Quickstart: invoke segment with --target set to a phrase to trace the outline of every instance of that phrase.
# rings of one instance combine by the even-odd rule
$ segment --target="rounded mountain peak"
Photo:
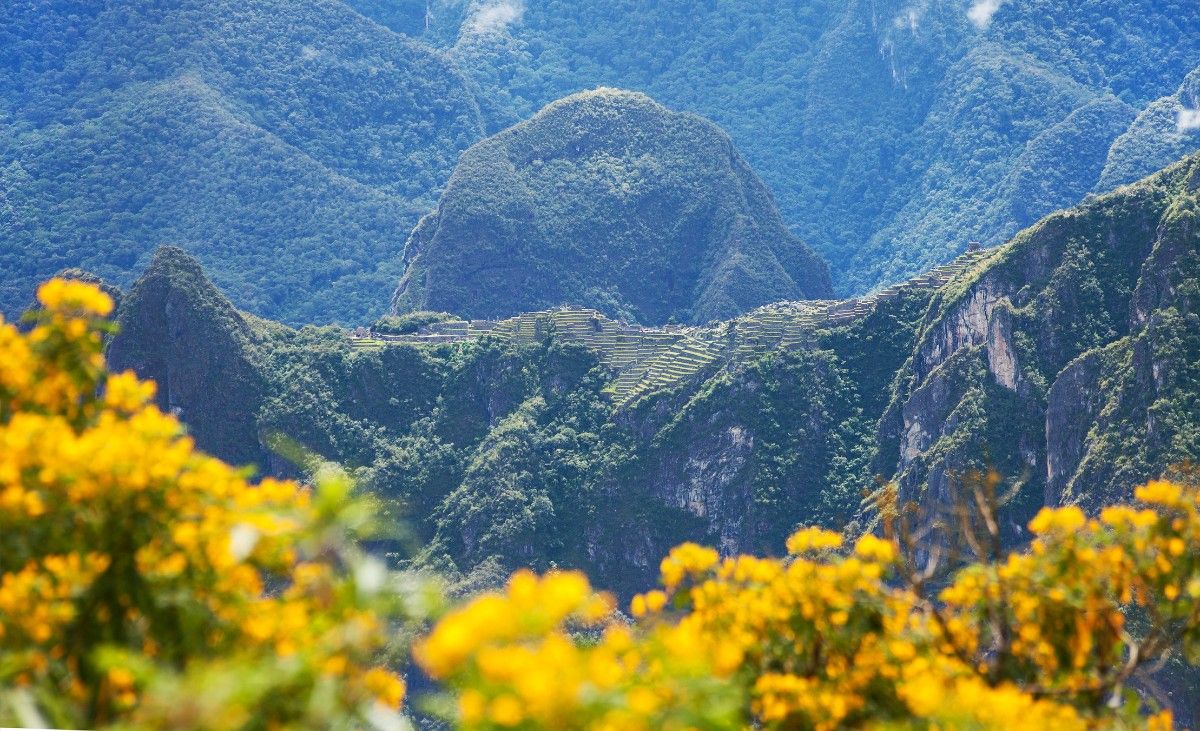
[[[406,271],[392,301],[396,312],[422,309],[448,311],[470,318],[494,318],[561,305],[592,306],[610,315],[650,325],[676,320],[695,323],[729,317],[772,301],[830,296],[831,289],[827,265],[786,228],[769,192],[718,126],[697,115],[672,111],[641,93],[602,88],[556,100],[530,119],[478,143],[464,153],[437,207],[412,232],[405,250]]]

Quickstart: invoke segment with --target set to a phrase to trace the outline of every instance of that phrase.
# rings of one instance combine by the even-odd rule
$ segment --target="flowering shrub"
[[[811,527],[790,536],[787,558],[729,557],[692,543],[677,547],[661,562],[661,587],[632,598],[630,624],[613,613],[614,603],[578,573],[514,574],[504,591],[487,594],[446,615],[413,650],[420,665],[447,689],[453,721],[467,729],[717,729],[747,727],[814,729],[1168,729],[1172,717],[1146,709],[1128,685],[1142,669],[1180,648],[1189,661],[1200,657],[1200,515],[1196,491],[1158,480],[1135,490],[1136,504],[1107,508],[1095,519],[1072,507],[1042,511],[1029,525],[1034,538],[1027,550],[1002,557],[994,547],[942,573],[917,568],[917,555],[938,553],[937,539],[919,548],[892,528],[844,547],[842,535]],[[380,591],[393,576],[354,548],[350,537],[368,521],[369,508],[351,499],[349,482],[331,474],[310,490],[288,481],[249,482],[247,474],[197,452],[177,421],[153,406],[154,384],[106,371],[101,348],[111,301],[95,287],[55,279],[38,291],[43,307],[26,334],[0,321],[0,725],[187,729],[399,727],[404,683],[384,666],[389,622],[409,613],[413,592]],[[965,525],[996,525],[983,500]],[[891,505],[885,526],[900,513]]]
[[[350,548],[349,532],[363,525],[366,515],[343,478],[328,477],[310,491],[290,481],[249,482],[246,473],[196,451],[177,420],[153,406],[154,384],[106,371],[101,345],[112,303],[97,287],[54,279],[37,292],[44,310],[34,315],[27,335],[0,321],[0,725],[151,728],[321,728],[395,723],[405,686],[398,676],[378,665],[388,617],[398,609],[380,585],[387,577],[381,566]]]
[[[418,662],[450,688],[456,722],[469,729],[539,728],[568,729],[732,728],[747,727],[829,730],[846,728],[1017,729],[1171,728],[1170,713],[1150,713],[1125,686],[1138,668],[1181,646],[1193,658],[1200,643],[1200,519],[1196,494],[1171,483],[1154,482],[1136,490],[1137,505],[1112,507],[1090,520],[1076,507],[1043,510],[1029,525],[1035,537],[1027,550],[996,561],[983,560],[958,568],[932,593],[913,572],[911,553],[901,540],[866,535],[846,549],[841,535],[818,529],[803,529],[789,538],[787,559],[720,558],[715,551],[688,543],[676,548],[661,563],[661,587],[632,599],[633,626],[612,622],[594,639],[580,628],[600,626],[606,597],[593,593],[580,574],[515,575],[504,593],[485,595],[444,618],[415,650]],[[1147,628],[1135,634],[1126,619],[1136,614]]]

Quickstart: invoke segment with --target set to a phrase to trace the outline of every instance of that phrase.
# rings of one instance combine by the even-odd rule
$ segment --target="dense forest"
[[[160,244],[180,245],[199,256],[242,307],[292,322],[365,320],[378,313],[402,271],[399,265],[405,234],[434,202],[460,152],[483,135],[480,113],[469,83],[442,53],[376,25],[337,2],[205,2],[178,0],[153,5],[63,0],[19,0],[0,8],[0,202],[4,312],[13,315],[30,301],[35,284],[62,267],[81,266],[126,285]]]
[[[839,291],[856,292],[901,279],[952,257],[971,239],[996,245],[1053,210],[1155,171],[1200,146],[1195,130],[1175,131],[1175,108],[1163,115],[1177,139],[1164,151],[1157,135],[1126,136],[1137,115],[1176,90],[1187,74],[1200,66],[1200,7],[1183,0],[1044,0],[983,4],[964,0],[765,2],[749,7],[730,2],[594,3],[438,0],[430,3],[424,38],[445,49],[483,89],[491,129],[512,124],[561,96],[602,84],[643,91],[672,108],[700,113],[722,126],[776,196],[784,218],[802,239],[829,260]],[[1142,156],[1147,160],[1134,169],[1121,160]]]
[[[404,269],[404,243],[420,218],[433,210],[463,150],[570,94],[605,86],[645,93],[674,111],[696,113],[719,125],[772,193],[791,235],[827,259],[836,291],[863,292],[949,260],[973,240],[996,245],[1048,212],[1141,177],[1200,147],[1200,128],[1186,122],[1196,105],[1195,75],[1200,65],[1200,9],[1185,0],[1044,0],[977,5],[966,0],[786,3],[578,3],[543,0],[377,0],[231,3],[176,0],[149,6],[69,0],[16,0],[0,8],[0,274],[0,309],[13,316],[30,301],[35,283],[63,267],[83,266],[127,286],[159,245],[178,245],[195,254],[239,307],[295,325],[311,322],[367,323],[381,314]],[[607,296],[616,312],[621,297],[595,292],[593,306]]]
[[[827,298],[832,292],[827,265],[786,229],[770,195],[720,129],[698,116],[672,112],[642,95],[602,88],[554,102],[530,120],[470,148],[461,159],[435,212],[421,221],[405,247],[406,272],[392,302],[396,311],[443,310],[474,318],[497,318],[564,304],[587,305],[636,323],[699,322],[731,317],[772,301]]]

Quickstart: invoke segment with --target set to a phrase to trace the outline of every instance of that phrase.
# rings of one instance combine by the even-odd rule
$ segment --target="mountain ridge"
[[[499,3],[432,2],[422,36],[457,59],[491,99],[483,106],[509,114],[489,123],[491,131],[525,117],[552,99],[601,84],[643,91],[671,107],[700,113],[724,127],[776,195],[787,224],[833,265],[841,294],[862,293],[949,260],[967,239],[998,245],[1043,215],[1081,200],[1101,180],[1095,157],[1106,157],[1129,112],[1110,113],[1106,124],[1074,127],[1071,114],[1109,97],[1139,112],[1200,66],[1200,11],[1190,4],[1155,0],[1085,3],[1044,0],[998,4],[991,13],[971,19],[967,2],[856,1],[845,3],[762,3],[753,8],[683,3],[580,5],[513,4],[522,12],[480,34],[467,31],[474,16]],[[1087,168],[1053,177],[1034,189],[1010,190],[1005,176],[1037,174],[1021,158],[1047,154],[1031,141],[1055,127],[1085,144]],[[1189,136],[1173,158],[1154,157],[1154,165],[1135,171],[1137,179],[1200,147],[1200,136]],[[946,140],[964,149],[949,156],[938,149]],[[946,113],[958,102],[965,108],[958,115]],[[1042,104],[1072,96],[1075,102]]]
[[[417,8],[365,0],[296,3],[177,0],[153,7],[65,0],[16,0],[0,11],[0,214],[4,247],[23,256],[4,265],[0,307],[11,316],[24,306],[38,280],[65,266],[104,270],[104,277],[128,286],[159,244],[178,244],[197,254],[238,305],[296,325],[319,318],[344,323],[369,322],[387,307],[379,295],[401,276],[402,236],[433,206],[461,151],[558,99],[599,85],[628,88],[719,123],[770,189],[789,231],[832,263],[840,294],[862,293],[951,259],[969,239],[997,245],[1042,215],[1162,166],[1200,146],[1200,131],[1178,123],[1196,101],[1193,81],[1200,64],[1200,9],[1178,0],[1007,3],[974,24],[963,2],[766,3],[752,8],[688,3],[514,4],[436,0]],[[140,83],[169,83],[183,74],[199,79],[220,96],[218,105],[289,148],[212,147],[222,137],[188,104],[157,109],[130,96]],[[148,159],[128,154],[96,122],[103,118],[133,129],[165,119],[179,131]],[[277,262],[275,270],[224,257],[226,248]],[[315,211],[275,211],[283,197],[312,201]],[[371,188],[372,205],[344,189],[344,177]],[[205,191],[196,202],[175,194],[193,185]],[[171,169],[185,158],[191,174],[182,180]],[[97,197],[93,181],[114,181]],[[66,170],[59,158],[84,164]]]
[[[460,151],[483,135],[483,126],[471,83],[441,51],[393,33],[332,0],[300,5],[272,0],[238,3],[177,0],[158,6],[19,0],[0,9],[0,67],[7,71],[0,85],[0,185],[13,207],[12,224],[0,231],[5,253],[0,308],[11,316],[24,306],[37,282],[62,267],[83,266],[126,286],[159,244],[177,244],[197,254],[240,306],[297,324],[319,318],[345,322],[369,320],[384,310],[386,293],[400,273],[398,231],[408,230],[431,204]]]
[[[405,501],[427,547],[417,560],[469,588],[492,585],[517,565],[585,567],[617,590],[644,584],[662,550],[682,540],[704,541],[725,551],[779,552],[784,538],[799,521],[863,531],[873,518],[859,503],[878,478],[896,483],[902,496],[932,509],[949,503],[958,475],[995,468],[1015,491],[1003,514],[1007,541],[1020,542],[1022,526],[1042,505],[1079,504],[1089,509],[1126,497],[1129,486],[1199,456],[1200,330],[1200,158],[1192,157],[1152,177],[1053,215],[931,285],[906,287],[833,319],[812,319],[813,302],[771,306],[714,326],[632,331],[653,340],[643,362],[628,332],[572,311],[516,317],[508,339],[496,331],[464,340],[453,333],[488,324],[449,320],[429,326],[430,342],[356,343],[345,329],[307,327],[296,330],[250,318],[243,349],[224,348],[201,376],[213,390],[226,369],[249,369],[262,379],[251,424],[261,449],[277,431],[354,470],[371,490]],[[129,332],[117,336],[112,348],[153,355],[167,344]],[[703,361],[681,341],[705,339],[730,357]],[[623,398],[619,381],[630,362],[650,364]],[[268,457],[264,469],[291,469]],[[121,321],[139,314],[122,304]]]

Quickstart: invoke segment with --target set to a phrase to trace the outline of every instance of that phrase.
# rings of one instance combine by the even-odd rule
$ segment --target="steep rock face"
[[[693,443],[693,447],[685,452],[668,452],[653,479],[654,491],[666,503],[695,516],[709,526],[715,545],[728,555],[737,551],[737,547],[753,541],[755,532],[746,525],[745,506],[754,504],[749,471],[754,448],[754,435],[737,423],[721,428],[710,422],[702,430],[702,441]]]
[[[1054,382],[1047,397],[1045,436],[1046,440],[1046,470],[1045,503],[1056,504],[1061,496],[1071,491],[1071,484],[1086,451],[1086,441],[1099,413],[1102,403],[1098,387],[1104,358],[1100,350],[1087,352],[1067,366]]]
[[[1022,487],[1014,504],[1014,517],[1025,514],[1043,504],[1080,503],[1090,508],[1127,497],[1131,486],[1197,454],[1196,417],[1179,411],[1194,400],[1196,369],[1189,364],[1200,336],[1195,309],[1195,269],[1200,247],[1196,226],[1198,160],[1192,159],[1145,181],[1041,222],[996,254],[992,262],[970,280],[950,284],[930,312],[910,364],[897,375],[896,397],[880,422],[876,466],[899,481],[903,495],[929,506],[943,505],[950,498],[943,488],[946,476],[993,467]],[[889,433],[901,437],[897,451],[889,450]]]
[[[717,374],[692,398],[663,402],[667,418],[648,410],[638,418],[638,426],[651,432],[650,447],[634,480],[663,503],[694,517],[706,530],[706,541],[726,552],[777,552],[796,524],[804,520],[829,525],[842,525],[852,517],[851,498],[841,492],[847,471],[864,460],[863,445],[854,437],[860,431],[863,402],[845,352],[831,346],[817,350],[774,354],[748,362],[733,371]]]
[[[529,121],[486,140],[465,153],[437,209],[417,226],[406,245],[407,270],[392,299],[395,311],[423,309],[451,311],[466,317],[498,317],[564,304],[595,307],[611,315],[657,325],[671,319],[696,322],[731,316],[773,300],[827,297],[832,290],[826,265],[785,228],[769,193],[718,127],[694,115],[671,112],[643,95],[601,89],[554,102]]]
[[[248,359],[247,348],[249,329],[244,319],[206,279],[197,260],[176,247],[160,247],[147,270],[123,299],[117,322],[120,330],[108,348],[109,364],[115,370],[134,369],[141,377],[153,379],[158,385],[156,400],[160,409],[177,413],[187,424],[199,447],[234,464],[266,465],[257,427],[258,409],[265,392],[265,383]]]

